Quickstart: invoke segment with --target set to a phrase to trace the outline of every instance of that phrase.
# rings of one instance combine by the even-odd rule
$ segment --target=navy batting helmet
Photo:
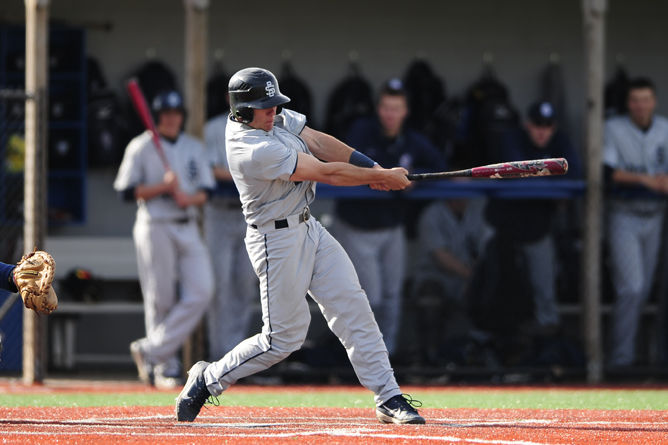
[[[156,120],[160,112],[167,110],[178,110],[185,114],[185,108],[182,96],[177,90],[168,90],[157,94],[153,99],[151,107],[153,113]]]
[[[282,105],[291,101],[287,96],[281,94],[276,77],[270,71],[260,68],[247,68],[239,71],[232,76],[228,85],[230,104],[230,110],[234,119],[240,122],[247,123],[251,122],[253,118],[253,109],[264,109]]]

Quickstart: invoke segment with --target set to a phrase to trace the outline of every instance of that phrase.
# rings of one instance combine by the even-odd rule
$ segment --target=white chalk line
[[[257,434],[237,433],[233,434],[217,433],[161,433],[105,432],[106,435],[144,437],[212,437],[216,438],[229,437],[237,437],[259,439],[269,439],[290,438],[308,436],[323,436],[365,438],[371,439],[376,438],[393,440],[438,441],[451,443],[456,442],[501,445],[560,445],[553,442],[538,442],[519,440],[506,440],[463,438],[450,436],[411,435],[372,433],[358,431],[338,430],[315,431],[286,433]],[[72,432],[30,432],[21,431],[7,433],[11,434],[29,436],[41,435],[58,436],[69,436],[73,435],[84,436],[95,434],[80,431]]]
[[[56,423],[60,426],[90,424],[95,424],[101,422],[118,423],[109,427],[124,427],[131,428],[136,426],[127,425],[128,422],[137,421],[164,420],[173,421],[175,425],[204,428],[209,427],[277,427],[282,426],[295,427],[290,423],[305,422],[312,426],[314,422],[323,426],[333,426],[338,425],[366,427],[371,423],[376,424],[375,419],[368,422],[353,418],[339,418],[324,422],[322,416],[293,416],[284,418],[278,423],[275,418],[270,418],[266,421],[259,421],[256,417],[254,422],[247,422],[248,417],[238,416],[224,416],[225,422],[201,422],[206,419],[220,420],[221,416],[206,415],[198,417],[198,422],[188,423],[176,423],[173,415],[150,415],[152,416],[115,417],[95,417],[89,418],[56,420],[50,419],[6,419],[6,421],[42,424],[51,424]],[[504,426],[521,425],[549,425],[586,426],[590,425],[619,426],[668,426],[668,422],[654,421],[575,421],[567,419],[517,419],[509,420],[482,418],[428,418],[427,426],[444,423],[449,427]]]

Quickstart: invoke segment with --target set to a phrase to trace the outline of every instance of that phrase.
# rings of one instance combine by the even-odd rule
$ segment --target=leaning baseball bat
[[[127,83],[127,90],[132,102],[146,129],[148,129],[151,133],[154,144],[163,165],[166,171],[172,170],[167,159],[162,146],[151,114],[145,98],[135,78],[131,78]]]
[[[564,158],[551,158],[549,159],[527,160],[507,162],[480,166],[462,170],[430,173],[408,174],[407,176],[409,180],[432,180],[456,177],[501,178],[516,178],[542,176],[557,175],[562,175],[568,172],[568,161]]]

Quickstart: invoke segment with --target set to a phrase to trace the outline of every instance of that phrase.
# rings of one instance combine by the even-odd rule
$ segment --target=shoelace
[[[218,406],[220,406],[220,402],[217,396],[211,395],[205,400],[205,402],[203,406],[206,409],[208,409],[207,404],[210,404],[217,407]]]
[[[423,405],[421,401],[411,398],[413,397],[409,394],[404,394],[402,393],[401,395],[404,399],[411,407],[415,408],[419,408]]]

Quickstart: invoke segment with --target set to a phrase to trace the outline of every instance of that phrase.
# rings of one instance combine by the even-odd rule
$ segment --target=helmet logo
[[[272,82],[267,80],[265,90],[268,97],[272,97],[274,96],[276,91],[274,86]]]

